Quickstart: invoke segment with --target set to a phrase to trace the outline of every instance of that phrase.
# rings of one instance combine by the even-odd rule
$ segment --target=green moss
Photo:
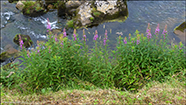
[[[100,12],[96,11],[97,12],[93,12],[93,15],[96,17],[98,17],[102,14]]]
[[[94,20],[94,19],[95,18],[91,17],[89,18],[92,23]]]
[[[66,24],[69,28],[73,28],[74,26],[74,20],[69,20]]]

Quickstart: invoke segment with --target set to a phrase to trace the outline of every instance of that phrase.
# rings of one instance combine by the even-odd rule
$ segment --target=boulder
[[[75,16],[76,9],[83,3],[83,1],[71,0],[70,0],[66,2],[65,7],[66,5],[66,10],[64,11],[68,14],[67,15],[71,16]]]
[[[90,2],[86,2],[83,4],[79,7],[78,7],[77,11],[78,9],[77,16],[78,17],[77,19],[79,22],[80,20],[80,22],[83,26],[88,25],[91,23],[91,22],[90,18],[93,18],[92,13],[91,3]]]
[[[75,0],[69,0],[67,1],[60,1],[58,5],[58,16],[74,16],[77,14],[75,13],[77,8],[86,1],[83,0],[79,0],[81,1]]]
[[[0,62],[3,62],[10,58],[14,56],[17,57],[19,55],[18,50],[17,50],[14,48],[13,47],[11,44],[7,44],[4,49],[4,53],[3,51],[0,55]]]
[[[87,27],[87,26],[89,27],[100,24],[101,23],[109,21],[125,21],[128,15],[128,11],[126,1],[122,0],[91,0],[93,1],[88,1],[84,2],[77,8],[75,13],[76,13],[72,18],[72,19],[67,22],[67,29],[68,27],[69,26],[75,28]]]
[[[22,45],[25,46],[27,48],[31,46],[33,43],[29,35],[25,35],[18,34],[16,35],[15,36],[13,40],[15,44],[16,43],[19,47],[20,46],[19,37],[19,35],[21,36],[21,40],[22,39],[24,44]]]
[[[178,26],[174,29],[174,33],[178,36],[183,43],[186,43],[186,22],[184,22]]]

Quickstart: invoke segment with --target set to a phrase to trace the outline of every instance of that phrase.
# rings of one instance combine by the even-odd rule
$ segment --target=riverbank
[[[177,105],[180,104],[182,105],[186,103],[186,94],[185,96],[186,90],[186,85],[184,81],[180,82],[179,78],[171,77],[170,79],[165,82],[161,83],[156,81],[153,81],[147,84],[141,89],[139,89],[139,91],[135,93],[133,93],[129,91],[122,91],[111,89],[105,89],[95,88],[88,90],[84,90],[79,88],[73,89],[67,89],[61,90],[57,92],[45,91],[44,90],[42,94],[38,94],[24,95],[16,90],[12,89],[10,90],[6,88],[2,88],[1,93],[1,101],[2,105],[5,104],[38,104],[65,105],[72,105],[93,104],[117,104],[115,105],[122,104],[134,104],[139,105],[143,104],[147,105],[162,104],[173,104]],[[181,78],[184,80],[186,79]]]

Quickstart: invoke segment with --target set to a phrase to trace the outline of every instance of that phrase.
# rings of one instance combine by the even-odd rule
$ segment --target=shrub
[[[138,30],[134,33],[135,37],[131,37],[131,35],[127,38],[123,38],[119,36],[117,44],[116,49],[110,52],[108,45],[109,39],[108,41],[107,31],[105,31],[105,35],[102,42],[98,38],[98,32],[96,31],[93,39],[95,46],[90,50],[86,44],[86,35],[83,29],[83,38],[81,41],[78,37],[75,29],[74,31],[72,40],[69,40],[66,35],[65,28],[61,37],[57,39],[57,35],[52,35],[50,30],[50,26],[47,27],[49,32],[48,39],[49,39],[46,43],[42,44],[38,44],[36,50],[30,52],[23,48],[22,49],[22,54],[24,57],[22,65],[26,65],[21,76],[22,82],[27,84],[32,90],[36,91],[40,91],[43,89],[52,88],[53,90],[57,90],[63,87],[72,87],[80,85],[80,81],[84,81],[92,84],[95,86],[103,88],[115,88],[131,90],[136,90],[144,84],[150,80],[154,80],[161,81],[171,76],[176,73],[181,72],[186,72],[182,70],[184,70],[186,66],[186,61],[184,53],[185,48],[181,42],[179,45],[168,45],[168,41],[166,27],[164,29],[162,37],[159,37],[159,25],[157,28],[154,36],[151,35],[150,28],[149,24],[146,32],[147,36],[144,36],[144,34],[140,34]]]

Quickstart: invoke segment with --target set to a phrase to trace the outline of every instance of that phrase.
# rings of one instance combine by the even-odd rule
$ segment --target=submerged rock
[[[183,43],[186,43],[186,22],[184,22],[178,26],[174,29],[174,33],[178,36]]]

